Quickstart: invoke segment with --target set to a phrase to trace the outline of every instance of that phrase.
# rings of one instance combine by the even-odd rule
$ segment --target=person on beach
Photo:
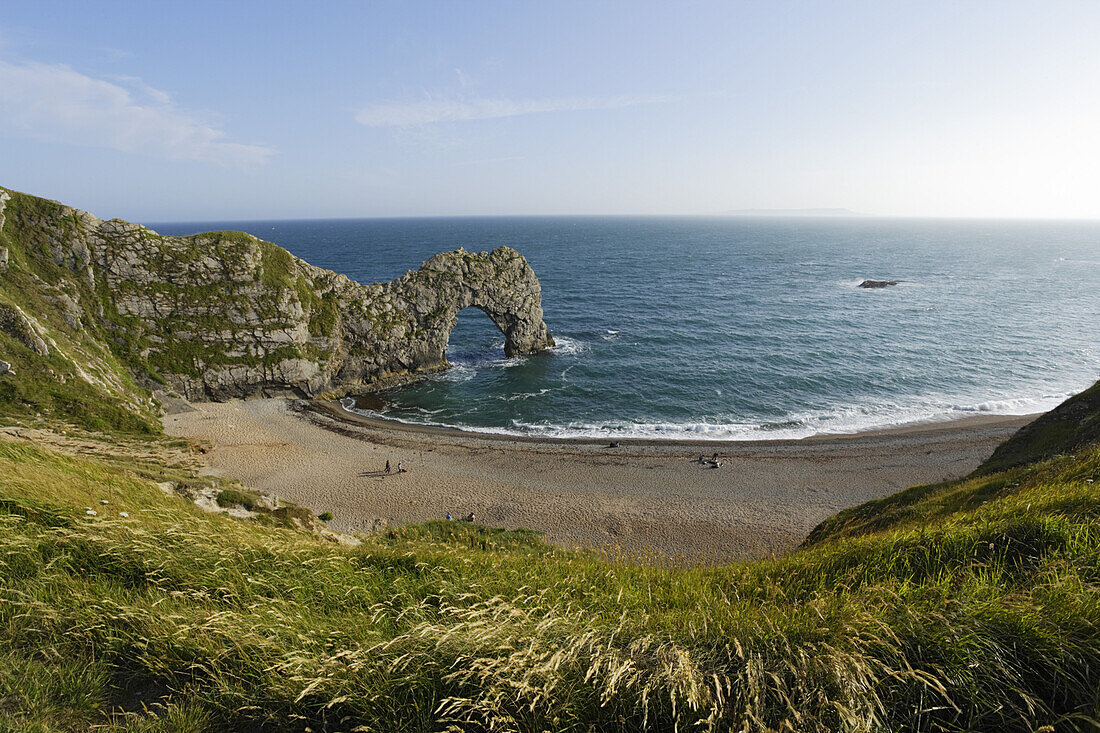
[[[407,471],[403,465],[400,461],[397,465],[397,471],[399,474]]]
[[[385,471],[386,475],[391,473],[391,465],[389,460],[387,458],[385,465]]]

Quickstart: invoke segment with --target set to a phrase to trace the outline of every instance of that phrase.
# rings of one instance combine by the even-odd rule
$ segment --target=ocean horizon
[[[502,336],[483,313],[472,308],[461,312],[447,351],[452,369],[401,388],[387,390],[356,408],[369,415],[405,422],[503,434],[569,437],[749,440],[807,437],[944,421],[980,414],[1026,414],[1049,409],[1100,377],[1100,222],[1092,221],[751,216],[546,216],[391,218],[150,223],[164,235],[237,228],[282,246],[307,261],[365,283],[391,280],[440,251],[512,246],[525,255],[542,283],[544,317],[559,345],[545,354],[505,358]],[[894,286],[871,290],[856,287],[865,279],[900,281]]]

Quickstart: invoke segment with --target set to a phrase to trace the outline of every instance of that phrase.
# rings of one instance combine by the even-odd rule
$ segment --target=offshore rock
[[[509,246],[475,254],[460,250],[438,254],[393,282],[365,285],[307,263],[275,245],[241,232],[215,232],[183,237],[163,236],[143,226],[119,220],[103,221],[89,214],[54,202],[0,189],[4,239],[30,263],[42,258],[42,271],[66,273],[48,284],[31,271],[43,300],[51,305],[50,325],[104,341],[142,385],[163,385],[191,400],[282,394],[335,396],[390,386],[448,367],[444,353],[459,311],[470,306],[484,311],[504,335],[506,355],[530,354],[555,345],[542,316],[540,283],[524,257]],[[0,326],[35,350],[45,345],[16,308],[0,308]]]
[[[900,283],[901,281],[864,280],[856,287],[868,289],[874,289],[885,288],[889,286],[894,286]]]

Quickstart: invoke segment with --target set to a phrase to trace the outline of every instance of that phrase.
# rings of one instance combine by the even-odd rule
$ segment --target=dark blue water
[[[896,220],[888,219],[630,218],[464,218],[253,222],[152,225],[166,235],[235,227],[279,244],[304,259],[362,282],[390,280],[440,251],[463,247],[474,252],[507,244],[525,254],[542,282],[545,318],[560,347],[547,354],[505,360],[502,336],[480,310],[464,310],[447,349],[452,371],[386,394],[386,417],[484,430],[557,435],[744,438],[796,437],[953,418],[978,413],[1025,413],[1045,409],[1100,378],[1100,223]],[[857,289],[862,278],[903,280],[903,284],[882,290]]]

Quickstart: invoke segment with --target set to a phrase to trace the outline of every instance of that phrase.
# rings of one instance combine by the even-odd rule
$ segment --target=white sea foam
[[[575,339],[567,336],[554,336],[556,344],[550,351],[557,355],[569,356],[579,354],[589,350],[589,345],[579,339]]]
[[[1073,393],[1069,392],[1034,397],[1021,397],[974,401],[961,400],[951,403],[935,399],[926,399],[909,405],[883,404],[853,405],[826,411],[808,411],[765,423],[745,422],[734,418],[679,422],[587,422],[579,421],[562,424],[527,422],[513,419],[509,426],[489,427],[468,425],[460,421],[444,422],[423,418],[411,419],[354,408],[354,400],[346,399],[340,402],[348,411],[397,422],[453,428],[468,432],[553,438],[632,439],[666,439],[732,441],[800,439],[817,435],[844,434],[949,421],[976,414],[1024,415],[1051,409]],[[517,394],[506,398],[519,400],[541,396],[553,390],[543,388],[537,392]],[[433,416],[439,411],[422,411]]]
[[[1013,415],[1020,415],[1049,410],[1069,397],[1072,396],[1073,392],[1045,395],[1040,397],[999,399],[983,401],[973,404],[962,404],[952,405],[952,410],[966,413],[970,412]]]
[[[450,368],[434,376],[433,379],[450,382],[465,382],[474,378],[477,373],[477,369],[473,365],[462,363],[452,364]]]
[[[535,397],[539,397],[553,391],[551,388],[542,388],[536,392],[518,393],[507,395],[497,395],[496,399],[509,402],[526,400]]]

